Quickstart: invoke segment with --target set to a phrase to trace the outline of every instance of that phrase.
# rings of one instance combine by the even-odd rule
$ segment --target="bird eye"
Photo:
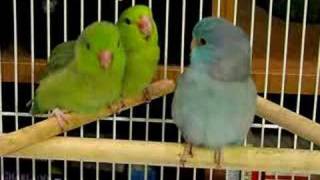
[[[129,18],[125,18],[124,21],[125,23],[129,25],[130,23],[131,25],[131,22]]]
[[[205,39],[201,38],[199,41],[200,46],[201,45],[205,45],[207,43]]]

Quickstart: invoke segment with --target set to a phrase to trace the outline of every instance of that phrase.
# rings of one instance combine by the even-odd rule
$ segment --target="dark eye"
[[[205,39],[201,38],[199,41],[199,43],[201,46],[206,44],[207,43]]]
[[[124,21],[125,23],[129,25],[130,23],[131,25],[131,22],[129,18],[125,18]]]
[[[89,42],[85,42],[85,45],[88,50],[90,50],[91,47]]]
[[[120,47],[120,41],[119,39],[117,46]]]

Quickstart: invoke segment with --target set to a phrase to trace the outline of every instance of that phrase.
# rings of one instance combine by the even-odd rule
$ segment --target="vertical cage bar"
[[[132,136],[133,132],[132,134],[133,130],[132,132],[133,126],[133,109],[132,107],[128,110],[130,111],[129,114],[129,140],[132,140]],[[131,180],[132,166],[131,164],[128,164],[128,180]]]
[[[116,126],[117,128],[116,120],[116,116],[114,113],[113,117],[112,122],[113,120],[113,133],[112,137],[115,141],[116,137]],[[114,163],[112,163],[112,180],[115,180],[116,178],[116,171],[115,173],[116,164]]]
[[[253,46],[254,35],[255,17],[255,8],[256,4],[255,0],[252,0],[251,6],[251,10],[250,27],[250,49],[251,53],[250,51],[251,56],[250,61],[250,67],[252,68]],[[244,179],[245,171],[242,170],[241,173],[241,180],[243,180]],[[247,146],[247,136],[246,139],[244,141],[244,146]],[[251,70],[252,72],[252,69]]]
[[[168,59],[168,39],[169,33],[168,35],[169,27],[169,0],[167,0],[166,3],[166,10],[165,27],[165,39],[164,56],[164,74],[163,78],[166,79],[167,79],[167,75]],[[165,139],[165,128],[166,110],[166,97],[165,95],[163,99],[162,114],[162,141],[166,140]]]
[[[200,0],[199,3],[199,19],[201,20],[203,17],[203,0]]]
[[[101,20],[101,0],[98,0],[98,5],[97,10],[98,16],[97,14],[98,18],[99,23]]]
[[[269,73],[270,57],[270,49],[271,39],[272,21],[272,14],[273,4],[273,0],[270,0],[269,6],[268,19],[268,26],[267,41],[266,58],[265,76],[264,85],[264,95],[263,93],[264,98],[267,98]],[[263,117],[262,121],[261,138],[261,142],[260,146],[263,147],[264,145],[265,126],[265,120]]]
[[[51,42],[49,41],[51,41],[50,36],[51,32],[50,25],[50,0],[46,0],[46,20],[47,36],[47,57],[49,60],[51,46]]]
[[[233,20],[233,24],[236,25],[237,23],[237,16],[238,4],[238,0],[234,0],[234,9],[233,16],[234,14]]]
[[[18,120],[18,80],[18,43],[17,24],[17,17],[16,0],[13,0],[13,10],[14,36],[14,102],[15,120],[15,129],[16,131],[19,127]],[[19,180],[20,180],[20,165],[19,158],[16,158],[16,179]]]
[[[149,165],[145,164],[144,169],[144,180],[148,180],[148,166]]]
[[[51,42],[51,24],[50,20],[51,22],[50,11],[50,0],[46,0],[46,18],[47,22],[46,20],[47,34],[47,61],[48,61],[50,56]],[[48,179],[51,180],[51,161],[49,158],[48,163]]]
[[[84,28],[84,0],[80,0],[80,31],[82,32]],[[80,161],[80,180],[83,180],[83,161]],[[84,132],[84,128],[82,125],[80,128],[80,138],[83,138]]]
[[[252,0],[251,11],[251,15],[250,30],[250,39],[251,55],[252,58],[253,43],[254,37],[254,32],[255,28],[254,30],[255,22],[255,11],[256,1],[254,0]],[[251,57],[251,61],[252,59]]]
[[[82,31],[84,28],[84,0],[80,0],[80,30]]]
[[[150,103],[149,103],[147,104],[146,105],[146,114],[145,121],[146,119],[145,130],[145,141],[149,141],[149,125],[150,109]],[[144,175],[144,179],[147,180],[148,178],[148,166],[149,165],[145,164]],[[152,0],[148,0],[148,6],[151,10],[152,12]]]
[[[300,104],[301,96],[302,80],[303,68],[304,58],[305,40],[306,22],[307,18],[307,14],[308,0],[305,0],[304,3],[304,8],[303,21],[302,32],[301,37],[302,35],[301,43],[300,60],[299,67],[299,71],[298,88],[297,96],[296,109],[296,113],[299,114],[300,112]],[[297,141],[298,137],[295,133],[294,138],[294,149],[298,148],[297,147]]]
[[[199,22],[201,20],[203,16],[202,17],[203,13],[203,0],[200,0],[199,7]],[[197,168],[193,168],[193,180],[196,180],[197,178]],[[181,133],[179,130],[179,137]],[[180,136],[179,139],[181,142]],[[182,68],[181,73],[183,70]]]
[[[115,0],[115,24],[118,20],[119,12],[118,13],[119,9],[119,3],[118,5],[119,1],[117,0]],[[112,118],[113,124],[113,139],[116,139],[116,115],[113,115],[113,120]],[[112,180],[115,180],[116,178],[115,167],[116,167],[115,163],[112,163]]]
[[[182,0],[182,14],[181,35],[181,41],[180,58],[180,73],[183,73],[184,69],[184,61],[185,55],[184,57],[185,47],[185,32],[186,14],[186,0]],[[176,176],[176,180],[179,180],[180,178],[180,166],[177,167]],[[181,138],[182,140],[181,133],[181,132],[178,128],[178,143],[181,143]]]
[[[164,60],[164,74],[163,78],[166,79],[167,79],[167,75],[168,57],[168,48],[169,24],[169,0],[166,1],[165,24],[165,35]],[[162,133],[162,135],[161,139],[163,143],[165,140],[165,130],[166,112],[166,96],[163,97],[162,116],[162,129],[161,127]],[[164,174],[164,166],[161,166],[160,169],[160,179],[163,180]]]
[[[284,102],[284,94],[286,79],[287,58],[288,46],[288,38],[289,32],[290,14],[290,10],[291,0],[289,0],[287,1],[286,18],[285,34],[284,45],[283,59],[282,76],[281,86],[280,101],[280,106],[282,106],[283,108]],[[278,148],[282,147],[281,146],[282,127],[279,126],[278,130],[277,147]],[[276,180],[278,179],[278,175],[276,172],[275,174],[275,178]]]
[[[152,0],[148,0],[148,5],[151,10],[152,8]]]
[[[266,98],[267,98],[268,90],[269,70],[270,60],[270,49],[271,39],[272,21],[272,16],[273,4],[273,0],[270,0],[269,3],[268,22],[267,42],[266,55],[266,61],[265,66],[266,64],[265,70],[264,89],[263,97]],[[260,147],[264,147],[265,131],[265,120],[263,117],[262,121],[261,134]],[[262,176],[261,172],[259,170],[259,180],[261,180]]]
[[[34,73],[34,66],[35,62],[34,51],[34,0],[30,0],[30,27],[31,51],[31,100],[35,99],[34,98],[34,90],[35,86]],[[36,163],[34,158],[32,158],[32,179],[35,180],[36,178]],[[35,122],[35,119],[33,115],[32,118],[31,116],[32,124],[36,123]],[[31,101],[32,105],[33,105],[33,100],[32,103]]]
[[[115,24],[118,20],[118,16],[119,12],[118,13],[119,9],[118,6],[120,5],[118,3],[120,2],[117,0],[115,0]]]
[[[180,60],[180,72],[183,73],[184,69],[184,60],[185,56],[184,58],[185,42],[185,32],[186,10],[186,0],[182,0],[182,18],[181,35],[181,44],[180,55],[181,53]]]
[[[217,0],[217,17],[220,17],[221,13],[221,0]]]
[[[64,22],[63,26],[64,40],[65,43],[67,40],[67,0],[63,0],[63,24]]]
[[[301,37],[302,35],[301,44],[300,58],[299,67],[299,71],[298,88],[297,96],[296,109],[296,113],[299,114],[300,114],[300,105],[301,97],[302,79],[303,72],[304,56],[305,42],[306,28],[308,5],[308,0],[305,0],[304,3],[304,9],[302,31]],[[298,148],[297,147],[298,136],[296,133],[294,136],[294,149]],[[294,173],[291,178],[293,180],[294,178]],[[310,177],[311,176],[307,177],[310,178]]]
[[[197,169],[195,168],[193,168],[193,180],[197,180]]]
[[[67,0],[63,0],[63,29],[64,39],[63,39],[65,43],[67,40]],[[68,175],[67,168],[68,170],[67,166],[67,162],[68,161],[64,160],[64,167],[63,165],[64,169],[63,167],[64,180],[67,180],[67,173]],[[67,136],[67,132],[64,132],[64,136],[66,137]]]
[[[213,168],[210,168],[209,175],[209,180],[213,180],[213,176],[212,178],[213,174]]]
[[[99,139],[100,137],[100,122],[99,118],[96,122],[96,138]],[[96,169],[95,167],[96,173],[96,180],[99,180],[100,178],[99,179],[100,175],[100,163],[98,162],[96,162]],[[98,21],[101,21],[101,0],[98,0]]]
[[[280,102],[280,106],[283,106],[284,104],[284,94],[286,79],[286,72],[287,62],[288,44],[288,37],[289,33],[290,13],[290,8],[291,0],[288,0],[287,2],[286,19],[285,36],[284,48],[283,57],[283,61],[282,76],[281,91]],[[281,146],[281,135],[282,129],[283,128],[279,127],[278,132],[278,138],[277,147],[280,148]]]

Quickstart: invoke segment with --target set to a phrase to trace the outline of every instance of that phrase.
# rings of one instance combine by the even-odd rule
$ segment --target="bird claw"
[[[193,157],[192,146],[192,144],[188,143],[184,146],[184,148],[183,152],[180,156],[180,160],[179,161],[181,166],[184,167],[185,167],[185,163],[187,162],[188,155],[190,159],[191,158]]]
[[[62,130],[63,131],[65,130],[65,126],[68,122],[68,119],[63,111],[58,108],[56,108],[51,111],[53,112],[50,112],[49,117],[55,117],[59,126]]]
[[[150,103],[152,99],[150,92],[148,88],[145,88],[143,91],[143,95],[146,102],[146,103]]]
[[[110,105],[107,107],[111,110],[112,114],[118,114],[116,115],[120,114],[122,108],[123,109],[125,107],[125,103],[121,100],[120,102],[120,106],[116,105]]]
[[[217,168],[220,169],[221,167],[222,157],[222,153],[223,153],[221,149],[220,148],[214,151],[214,161],[217,165]]]

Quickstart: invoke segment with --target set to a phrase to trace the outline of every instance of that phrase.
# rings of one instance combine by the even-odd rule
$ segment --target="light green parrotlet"
[[[125,55],[120,38],[120,35],[117,27],[111,23],[107,22],[95,22],[88,26],[82,33],[77,40],[69,43],[64,43],[57,46],[53,51],[48,67],[47,72],[41,81],[36,93],[33,105],[31,110],[32,114],[43,113],[53,109],[53,113],[57,118],[59,123],[62,127],[66,119],[63,113],[65,111],[83,114],[95,114],[104,107],[109,105],[114,102],[119,100],[121,95],[122,82],[125,69]]]
[[[155,24],[151,10],[147,6],[141,5],[137,5],[127,9],[121,14],[117,25],[119,28],[120,33],[122,42],[124,47],[127,59],[125,72],[123,84],[122,97],[131,97],[144,92],[145,95],[148,101],[149,99],[149,94],[146,88],[150,83],[157,69],[160,54],[160,50],[158,44],[158,36],[156,24]]]

